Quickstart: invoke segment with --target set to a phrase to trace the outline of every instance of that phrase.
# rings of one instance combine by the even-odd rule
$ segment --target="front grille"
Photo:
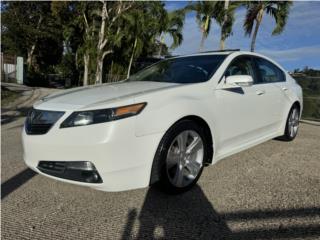
[[[64,113],[65,112],[56,111],[52,111],[42,110],[32,109],[28,114],[25,124],[25,129],[27,134],[31,135],[35,135],[46,134],[50,129],[58,120]]]

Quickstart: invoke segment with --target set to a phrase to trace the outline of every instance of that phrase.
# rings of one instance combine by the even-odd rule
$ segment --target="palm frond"
[[[260,4],[250,4],[248,7],[245,19],[244,24],[243,26],[245,31],[245,35],[251,36],[251,35],[255,21],[260,10]]]
[[[275,19],[276,25],[272,33],[272,35],[277,35],[283,32],[283,31],[288,19],[290,8],[292,4],[292,2],[278,2],[277,6],[268,8],[267,14],[268,13]]]

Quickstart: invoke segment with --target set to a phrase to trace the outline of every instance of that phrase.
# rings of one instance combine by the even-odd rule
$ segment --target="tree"
[[[244,24],[245,34],[251,36],[254,24],[255,28],[252,36],[251,47],[251,51],[253,52],[255,48],[255,44],[259,28],[261,24],[263,18],[264,12],[265,12],[275,19],[276,25],[271,35],[276,35],[282,33],[286,24],[292,2],[290,1],[265,1],[259,0],[261,1],[254,1],[248,2],[247,7],[247,12]]]
[[[223,2],[223,9],[217,17],[217,20],[221,27],[220,44],[220,48],[222,51],[225,47],[225,41],[232,33],[232,29],[235,19],[234,14],[236,9],[240,6],[244,4],[243,2],[239,1],[234,1],[230,2],[230,0],[226,0],[224,1],[219,3],[222,4]]]
[[[133,39],[132,47],[132,51],[129,62],[127,73],[127,79],[130,75],[130,73],[133,61],[135,54],[139,54],[142,50],[144,41],[149,41],[152,39],[147,39],[148,33],[147,35],[146,29],[148,29],[148,24],[150,24],[149,20],[150,20],[143,12],[141,9],[135,9],[128,14],[124,16],[128,23],[127,26],[127,33],[129,38]]]
[[[99,6],[95,3],[90,2],[81,2],[78,6],[79,12],[80,17],[77,23],[83,31],[82,36],[82,42],[77,51],[77,55],[82,56],[83,61],[82,62],[84,68],[83,73],[83,85],[85,86],[94,80],[89,76],[93,75],[95,66],[94,59],[97,55],[97,49],[96,45],[97,39],[96,32],[97,32],[95,28],[98,23],[99,25],[99,20],[95,19],[95,14],[96,10]]]
[[[141,2],[136,5],[135,8],[124,15],[125,21],[125,34],[128,41],[132,49],[127,72],[127,77],[129,77],[131,71],[133,60],[138,57],[146,48],[152,49],[152,46],[159,44],[159,50],[161,53],[164,43],[160,42],[157,42],[157,38],[165,33],[169,33],[173,38],[173,42],[172,46],[176,46],[180,44],[182,40],[181,25],[183,25],[183,21],[179,16],[172,14],[169,15],[165,9],[163,3],[159,2]]]
[[[173,41],[170,47],[172,50],[182,44],[183,38],[182,32],[184,23],[185,15],[185,10],[183,9],[179,9],[181,10],[177,10],[167,13],[165,10],[165,15],[161,20],[160,25],[162,29],[161,28],[161,33],[159,37],[160,41],[159,42],[159,51],[158,55],[161,56],[163,51],[163,48],[166,46],[164,40],[164,36],[167,34],[171,37]]]
[[[2,25],[1,29],[2,37],[2,45],[7,52],[12,52],[24,56],[27,60],[28,70],[33,70],[40,71],[39,67],[47,68],[46,61],[50,60],[50,64],[58,62],[61,57],[63,49],[62,40],[63,40],[61,28],[54,18],[51,11],[50,2],[36,2],[28,1],[26,2],[3,2],[1,8]],[[40,51],[40,47],[45,50],[46,46],[53,47],[47,51]],[[42,66],[38,65],[42,63]]]
[[[62,27],[64,46],[64,52],[61,61],[57,67],[58,72],[62,74],[71,78],[73,84],[83,82],[83,86],[88,84],[88,64],[84,65],[82,59],[82,49],[84,46],[86,38],[85,32],[85,27],[84,14],[86,14],[86,7],[87,7],[85,2],[63,1],[51,1],[51,8],[53,15]],[[82,68],[86,69],[83,74]],[[79,78],[81,72],[81,82]]]
[[[195,11],[196,13],[196,19],[200,28],[201,28],[202,34],[199,51],[202,51],[204,46],[204,42],[208,35],[210,31],[212,22],[213,20],[218,18],[219,14],[220,16],[222,11],[220,2],[216,1],[200,1],[198,2],[190,5],[186,7],[187,12],[188,11]]]
[[[100,22],[99,23],[99,28],[98,41],[96,47],[96,78],[95,83],[98,84],[102,83],[103,63],[105,57],[113,52],[113,48],[116,43],[119,42],[122,36],[119,26],[117,26],[118,21],[126,11],[127,12],[133,6],[133,2],[121,1],[110,2],[103,0],[101,8],[98,14]]]
[[[26,57],[30,69],[34,69],[42,76],[46,67],[46,73],[58,73],[73,79],[81,77],[81,81],[85,85],[95,83],[102,83],[102,77],[107,71],[121,75],[128,73],[135,68],[134,63],[136,58],[159,54],[168,53],[168,48],[164,41],[165,34],[169,34],[173,40],[172,49],[182,43],[182,30],[184,18],[184,11],[167,12],[164,3],[159,1],[149,2],[119,1],[89,1],[85,2],[69,1],[53,1],[49,2],[3,2],[1,6],[1,16],[4,23],[1,27],[2,39],[2,49],[9,53],[19,54]],[[69,64],[69,68],[64,65]],[[130,22],[129,18],[134,19]]]

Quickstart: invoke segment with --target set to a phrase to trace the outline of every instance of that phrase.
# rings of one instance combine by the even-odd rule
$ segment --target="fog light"
[[[86,161],[74,161],[70,162],[60,161],[40,161],[38,165],[38,169],[42,172],[56,177],[77,181],[91,183],[101,183],[103,182],[100,176],[93,163]]]
[[[82,174],[85,178],[87,183],[88,182],[98,182],[99,180],[99,176],[96,171],[84,171],[83,170]]]
[[[90,162],[86,161],[79,161],[75,162],[69,162],[67,168],[70,169],[80,170],[91,171],[96,170],[95,166]]]

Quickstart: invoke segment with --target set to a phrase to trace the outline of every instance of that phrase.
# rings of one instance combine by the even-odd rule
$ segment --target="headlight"
[[[112,121],[120,119],[125,118],[139,114],[144,108],[146,105],[146,103],[138,103],[140,104],[136,104],[125,106],[115,108],[105,109],[94,110],[84,111],[73,112],[60,126],[60,128],[65,128],[69,127],[82,126],[100,123]]]

